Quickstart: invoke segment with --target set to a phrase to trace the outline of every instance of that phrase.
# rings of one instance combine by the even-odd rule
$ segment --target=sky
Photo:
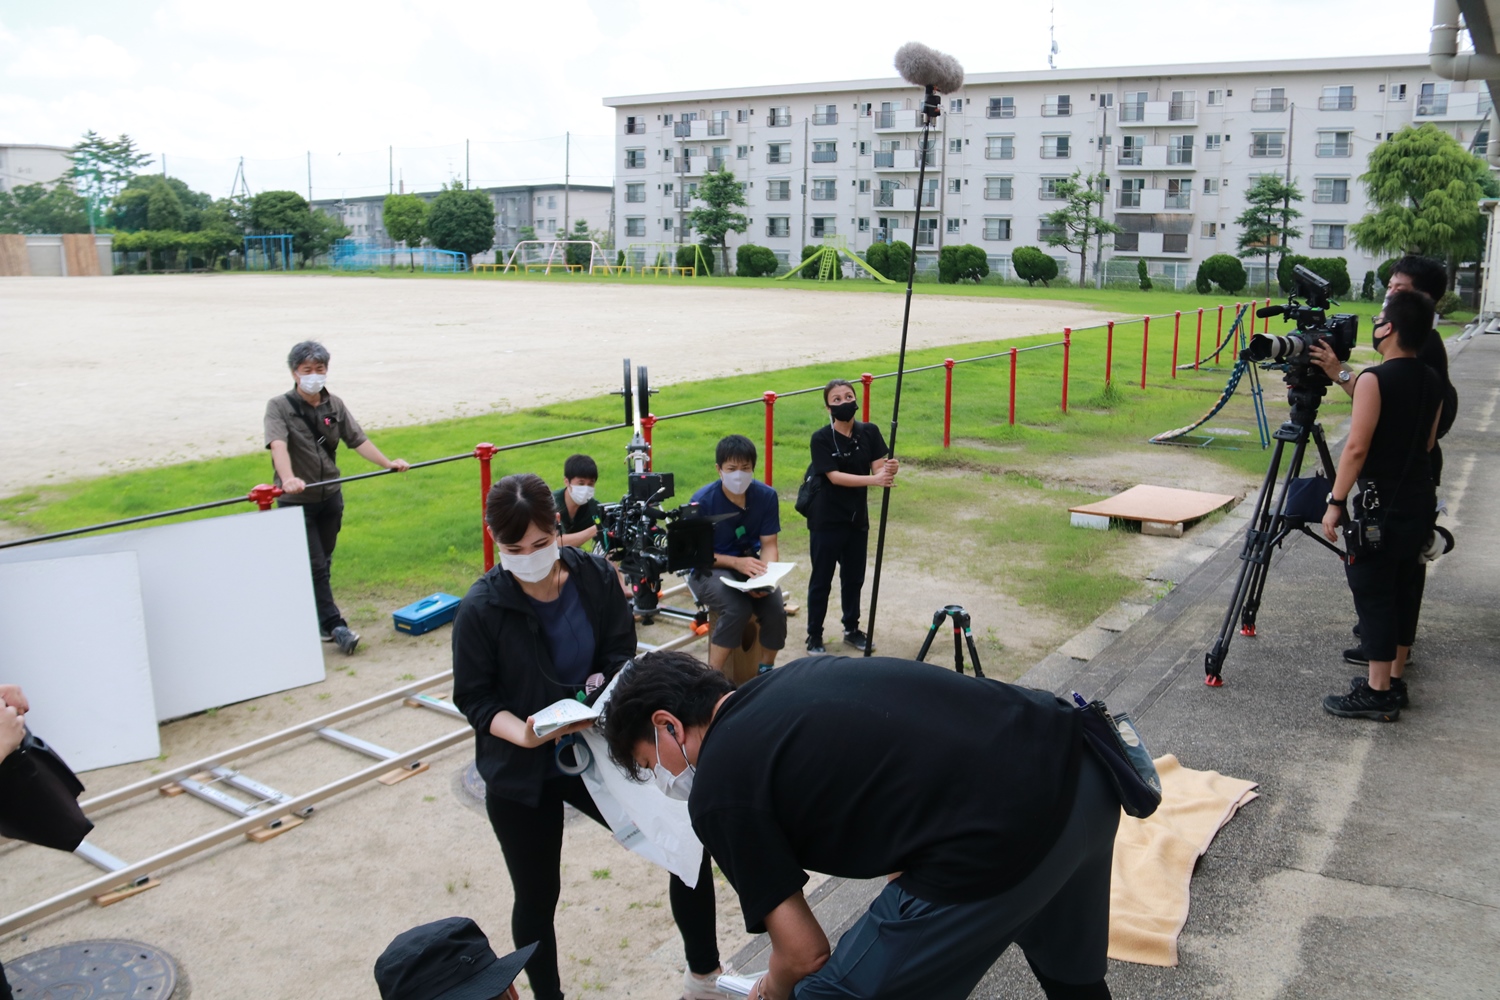
[[[251,191],[288,188],[307,193],[309,167],[314,198],[384,194],[393,172],[408,190],[432,190],[466,170],[476,186],[561,181],[566,167],[575,184],[613,181],[615,116],[600,103],[605,96],[894,76],[890,58],[901,43],[914,39],[956,56],[970,73],[1045,70],[1049,45],[1049,3],[956,0],[936,7],[889,3],[794,5],[736,0],[581,0],[563,6],[511,0],[264,0],[246,5],[206,0],[0,0],[0,143],[72,144],[89,128],[111,137],[126,132],[170,174],[218,197],[229,194],[241,159]],[[1182,5],[1106,0],[1055,0],[1057,68],[1426,52],[1432,7],[1416,0],[1238,0]]]

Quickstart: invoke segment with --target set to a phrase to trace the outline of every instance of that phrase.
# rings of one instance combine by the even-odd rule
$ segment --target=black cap
[[[497,958],[486,936],[473,920],[463,917],[451,917],[414,927],[398,935],[376,961],[374,972],[382,1000],[491,1000],[509,987],[538,945],[533,943],[502,958]]]

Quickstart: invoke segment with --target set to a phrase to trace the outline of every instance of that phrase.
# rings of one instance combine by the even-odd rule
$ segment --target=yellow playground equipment
[[[848,248],[846,238],[838,235],[823,238],[823,244],[798,265],[790,269],[786,274],[779,276],[777,280],[784,280],[798,274],[805,268],[817,262],[818,268],[818,281],[831,281],[840,265],[839,258],[841,254],[849,259],[878,281],[888,284],[895,284],[895,282],[876,271],[864,260]]]

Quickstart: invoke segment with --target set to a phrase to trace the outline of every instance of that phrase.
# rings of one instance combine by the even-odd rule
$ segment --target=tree
[[[115,229],[132,232],[151,228],[147,215],[150,198],[157,185],[163,183],[169,188],[178,201],[181,213],[180,225],[173,227],[191,233],[202,228],[201,216],[215,202],[210,194],[194,191],[182,180],[157,174],[137,174],[132,176],[111,202],[105,217],[108,224]]]
[[[714,266],[714,259],[711,246],[704,244],[702,250],[696,244],[686,244],[678,247],[675,254],[675,265],[680,268],[694,268],[695,277],[709,276],[713,274]]]
[[[151,187],[147,200],[147,228],[153,230],[185,231],[183,206],[175,191],[160,177]]]
[[[124,133],[114,140],[109,140],[90,130],[69,150],[71,165],[69,176],[77,193],[85,199],[90,228],[102,224],[105,207],[140,168],[150,164],[153,158],[136,150],[134,141]]]
[[[1153,284],[1149,276],[1147,261],[1143,258],[1138,258],[1137,271],[1139,288],[1143,291],[1148,291],[1152,289]]]
[[[1016,249],[1012,255],[1012,266],[1018,276],[1030,285],[1040,280],[1045,286],[1052,280],[1057,277],[1058,271],[1057,261],[1035,246],[1025,246]]]
[[[744,277],[757,277],[774,275],[779,268],[780,263],[773,251],[766,247],[753,244],[743,244],[737,248],[735,274]]]
[[[1065,202],[1064,206],[1045,216],[1045,221],[1054,231],[1044,239],[1049,246],[1060,247],[1080,257],[1080,286],[1086,281],[1087,263],[1090,240],[1098,236],[1115,234],[1123,231],[1121,227],[1101,216],[1104,199],[1098,175],[1091,174],[1081,181],[1082,171],[1076,169],[1071,177],[1056,181],[1054,185],[1055,196]]]
[[[1216,285],[1225,293],[1234,294],[1242,290],[1247,282],[1246,272],[1238,258],[1228,254],[1215,254],[1205,259],[1199,267],[1196,280],[1198,291],[1205,294],[1210,291],[1210,283]]]
[[[426,229],[427,241],[440,248],[460,252],[471,258],[490,249],[494,244],[495,211],[492,200],[481,191],[465,189],[461,181],[455,180],[435,197],[430,205]]]
[[[987,256],[983,248],[970,244],[944,246],[939,253],[938,267],[939,271],[939,281],[943,283],[957,283],[961,281],[979,281],[990,273]]]
[[[0,233],[85,233],[91,230],[86,203],[66,182],[59,182],[49,187],[42,183],[17,186],[11,192],[0,191]]]
[[[293,237],[292,250],[303,255],[304,265],[316,256],[327,252],[335,240],[348,235],[348,227],[320,211],[314,211],[302,196],[292,191],[266,191],[252,196],[248,208],[248,228],[265,235],[289,234]]]
[[[1301,231],[1291,226],[1291,220],[1302,217],[1300,211],[1290,207],[1291,202],[1302,201],[1302,196],[1295,183],[1288,184],[1277,174],[1262,174],[1246,193],[1247,209],[1235,220],[1241,230],[1237,243],[1239,257],[1244,258],[1264,256],[1266,271],[1265,293],[1270,295],[1271,257],[1273,253],[1284,254],[1290,240],[1301,237]]]
[[[565,260],[567,264],[587,266],[591,260],[593,251],[592,247],[575,243],[565,247]],[[579,219],[574,222],[573,230],[566,238],[572,241],[591,241],[592,237],[586,220]]]
[[[865,253],[865,261],[874,270],[889,279],[893,277],[890,270],[890,253],[888,244],[880,242],[872,244]]]
[[[1483,244],[1483,217],[1477,205],[1480,198],[1497,189],[1484,160],[1464,149],[1455,138],[1429,122],[1420,126],[1407,126],[1377,146],[1367,161],[1368,171],[1360,177],[1376,210],[1349,227],[1355,245],[1373,254],[1421,254],[1447,260],[1449,287],[1453,287],[1458,261],[1478,258]]]
[[[383,202],[382,215],[386,231],[392,240],[404,243],[409,252],[409,270],[414,271],[414,249],[420,246],[425,235],[428,213],[428,203],[417,194],[387,194]]]
[[[1364,278],[1361,288],[1360,299],[1367,301],[1372,301],[1375,297],[1375,271],[1367,271]]]
[[[898,240],[888,244],[888,269],[885,275],[892,280],[904,283],[912,275],[913,256],[911,246],[903,241]]]
[[[1341,257],[1309,257],[1302,255],[1289,254],[1283,257],[1277,267],[1278,282],[1283,293],[1290,293],[1296,289],[1294,270],[1297,265],[1304,266],[1329,282],[1329,294],[1334,297],[1344,297],[1350,292],[1351,280],[1348,273],[1346,259]]]
[[[687,220],[688,226],[699,233],[702,242],[708,246],[717,246],[720,250],[723,270],[728,273],[727,233],[745,233],[749,225],[748,217],[733,209],[746,205],[743,186],[726,166],[715,172],[706,174],[697,191],[697,197],[704,205],[691,210]]]

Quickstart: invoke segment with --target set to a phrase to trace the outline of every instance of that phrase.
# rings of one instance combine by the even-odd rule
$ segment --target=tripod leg
[[[1281,542],[1289,532],[1286,522],[1285,509],[1292,483],[1299,477],[1305,455],[1309,435],[1305,432],[1298,437],[1282,488],[1267,526],[1268,540],[1262,560],[1257,563],[1253,571],[1248,597],[1241,619],[1241,634],[1255,636],[1256,619],[1268,573],[1272,552]]]
[[[964,634],[967,644],[970,657],[974,670],[975,676],[981,678],[985,676],[983,672],[976,644],[972,635],[972,631],[967,627],[965,627]]]
[[[936,631],[946,616],[946,609],[940,609],[935,615],[918,653],[916,657],[916,662],[924,662],[935,637]]]
[[[963,651],[963,644],[960,625],[955,615],[953,628],[954,656],[955,670],[961,674],[964,672]]]
[[[1235,623],[1239,618],[1246,599],[1251,572],[1261,557],[1261,551],[1268,538],[1269,514],[1285,442],[1278,440],[1246,532],[1246,538],[1240,554],[1241,564],[1236,580],[1234,591],[1217,636],[1211,648],[1205,655],[1205,683],[1211,686],[1222,686],[1221,669],[1231,641]]]

